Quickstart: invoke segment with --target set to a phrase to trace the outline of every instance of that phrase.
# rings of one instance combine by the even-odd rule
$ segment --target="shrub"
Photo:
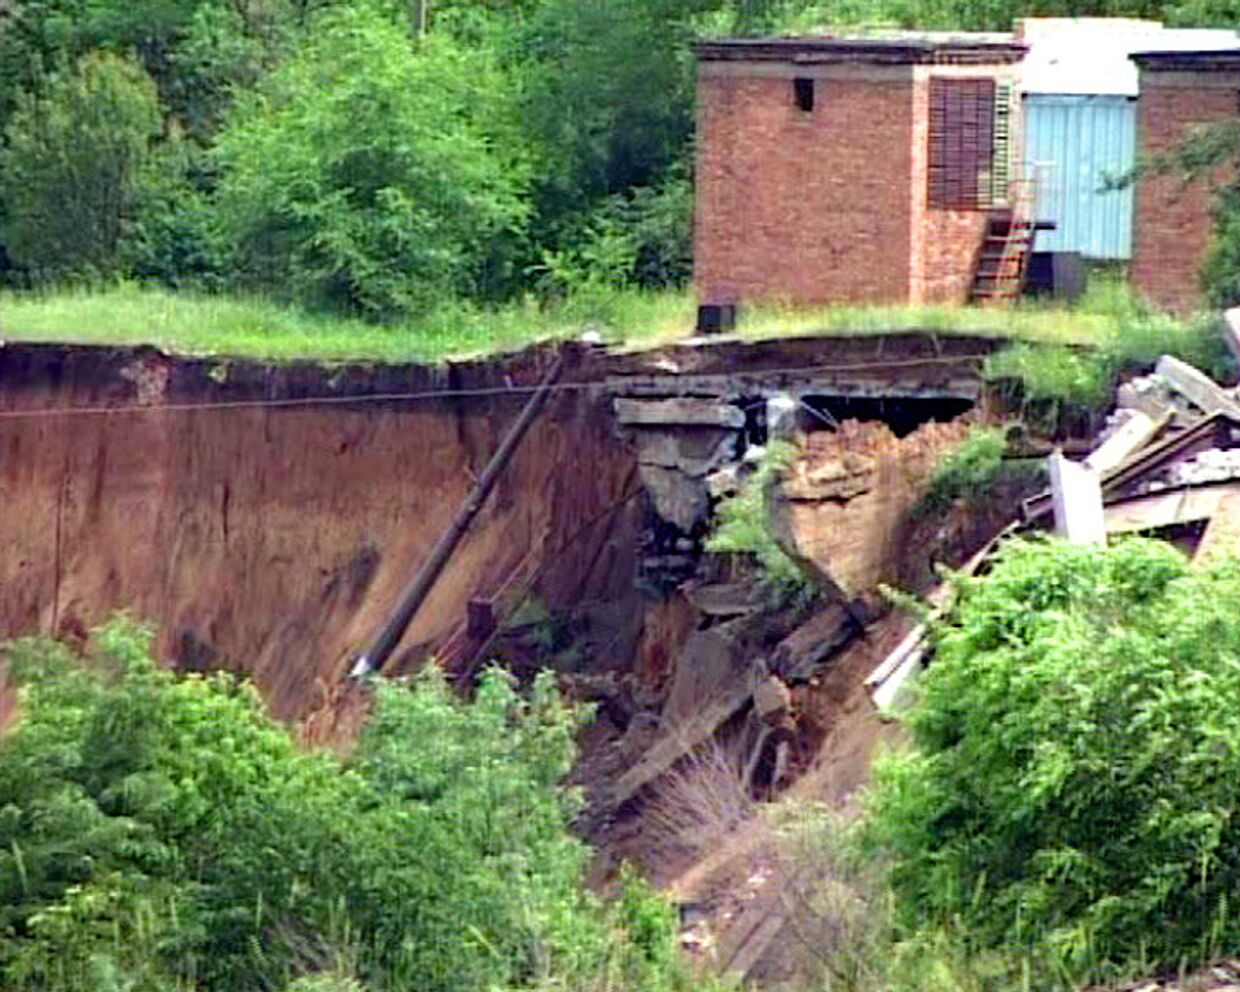
[[[1231,903],[1240,881],[1240,794],[1234,786],[1240,773],[1240,627],[1240,564],[1231,559],[1209,569],[1191,569],[1179,551],[1161,542],[1131,539],[1108,549],[1019,541],[1002,548],[989,576],[961,581],[959,605],[934,633],[937,650],[908,721],[914,748],[880,765],[870,827],[893,859],[892,877],[906,936],[958,930],[968,948],[997,951],[1023,962],[1040,985],[1072,984],[1154,964],[1172,967],[1240,947],[1240,922]]]
[[[61,645],[41,640],[18,641],[6,651],[10,674],[21,686],[21,722],[0,741],[0,975],[5,989],[92,992],[102,989],[176,990],[416,988],[427,991],[590,987],[598,975],[640,976],[642,989],[664,990],[680,983],[676,962],[664,953],[674,937],[664,907],[649,893],[639,914],[602,905],[581,887],[587,849],[568,829],[578,798],[560,785],[572,761],[580,714],[565,708],[547,674],[523,697],[503,672],[486,673],[473,703],[459,702],[434,670],[406,685],[377,683],[373,716],[351,758],[299,750],[286,728],[269,718],[252,688],[226,675],[180,678],[150,660],[148,631],[120,621],[94,633],[87,667]]]
[[[321,16],[303,46],[265,81],[259,93],[241,101],[219,138],[217,153],[222,174],[218,202],[224,232],[235,245],[243,282],[263,289],[288,288],[299,299],[388,319],[415,313],[446,297],[483,291],[506,249],[525,227],[528,168],[523,141],[513,125],[509,95],[514,85],[485,49],[468,50],[445,37],[424,38],[413,51],[404,21],[368,6],[334,8]]]
[[[973,427],[960,445],[948,452],[936,465],[931,475],[926,494],[919,505],[919,511],[934,512],[944,509],[962,498],[984,495],[994,485],[1003,468],[1003,456],[1006,445],[1005,432],[1001,427]]]
[[[736,494],[722,499],[717,507],[715,527],[705,543],[706,551],[751,555],[758,566],[763,584],[779,601],[797,600],[807,594],[811,582],[805,571],[777,540],[772,532],[768,506],[768,490],[775,484],[780,472],[789,464],[795,453],[788,443],[776,442],[768,447],[764,458],[758,468],[742,482]]]

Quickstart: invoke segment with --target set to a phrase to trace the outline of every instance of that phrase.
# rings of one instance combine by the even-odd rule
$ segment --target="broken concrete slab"
[[[737,433],[729,429],[699,428],[656,428],[636,431],[635,444],[639,463],[677,469],[692,476],[704,476],[722,465],[733,454],[737,441]]]
[[[1131,455],[1144,447],[1163,429],[1171,415],[1170,409],[1165,409],[1157,419],[1140,410],[1130,409],[1121,425],[1096,449],[1086,458],[1084,464],[1100,476],[1119,466]]]
[[[1224,312],[1222,332],[1224,340],[1236,361],[1240,365],[1240,307],[1234,307]]]
[[[1164,355],[1157,361],[1156,372],[1169,386],[1207,414],[1225,413],[1240,419],[1240,406],[1231,395],[1200,370],[1172,356]]]
[[[614,808],[622,805],[674,765],[682,757],[709,739],[721,725],[750,701],[757,681],[765,675],[765,666],[753,663],[741,639],[743,621],[733,621],[691,634],[676,665],[676,677],[663,708],[660,720],[660,734],[636,763],[617,779],[610,792],[607,802]]]
[[[833,603],[818,611],[807,621],[799,626],[777,646],[772,656],[772,669],[786,681],[793,684],[807,682],[818,669],[860,632],[860,627],[847,607],[841,603]]]
[[[791,695],[787,685],[776,676],[768,676],[755,686],[753,694],[755,712],[764,723],[775,726],[781,726],[792,710]]]
[[[1098,475],[1085,465],[1070,461],[1059,452],[1055,452],[1048,459],[1055,527],[1055,533],[1072,543],[1106,545],[1106,527],[1103,509],[1101,484]]]
[[[686,597],[694,608],[702,615],[712,617],[733,617],[746,615],[757,611],[765,605],[765,597],[751,582],[691,584],[684,589]]]
[[[686,427],[712,427],[738,429],[744,428],[745,418],[743,411],[736,406],[714,399],[684,398],[640,400],[619,397],[615,401],[615,408],[618,424],[628,427],[675,426]]]

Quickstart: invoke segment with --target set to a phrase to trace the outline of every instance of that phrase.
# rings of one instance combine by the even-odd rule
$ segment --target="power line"
[[[82,406],[0,411],[0,420],[50,417],[113,416],[263,409],[284,409],[323,406],[413,402],[503,396],[515,397],[531,394],[538,389],[537,385],[507,385],[501,386],[376,393],[353,395],[330,395],[190,403],[148,404],[132,404],[124,406]],[[812,373],[831,374],[885,370],[932,365],[959,364],[982,361],[989,356],[983,353],[955,356],[931,356],[913,359],[842,364],[780,367],[742,373],[748,376],[782,376]],[[614,379],[559,383],[551,387],[554,392],[585,391],[619,391]],[[668,378],[685,385],[701,380],[716,380],[728,373],[677,374],[673,373],[636,373],[633,379]]]

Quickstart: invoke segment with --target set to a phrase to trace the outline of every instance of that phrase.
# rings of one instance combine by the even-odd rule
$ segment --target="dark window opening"
[[[949,209],[976,209],[989,207],[995,200],[995,168],[996,82],[990,78],[958,78],[932,77],[930,81],[928,180],[929,203],[932,208]]]
[[[814,111],[815,99],[815,81],[810,78],[797,77],[793,81],[795,104],[800,111],[808,113]]]
[[[903,438],[928,422],[948,422],[970,411],[975,404],[968,399],[949,397],[870,397],[819,394],[802,396],[805,405],[801,426],[808,431],[832,430],[832,425],[850,419],[861,421],[880,421],[886,424],[897,438]]]

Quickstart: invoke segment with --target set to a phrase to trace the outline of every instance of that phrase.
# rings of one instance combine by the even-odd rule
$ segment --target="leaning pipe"
[[[395,608],[374,640],[356,660],[350,674],[356,678],[381,670],[434,586],[458,545],[468,530],[532,424],[542,410],[553,387],[558,381],[564,369],[564,356],[560,353],[470,492],[450,527],[440,538],[427,560],[403,592]]]

